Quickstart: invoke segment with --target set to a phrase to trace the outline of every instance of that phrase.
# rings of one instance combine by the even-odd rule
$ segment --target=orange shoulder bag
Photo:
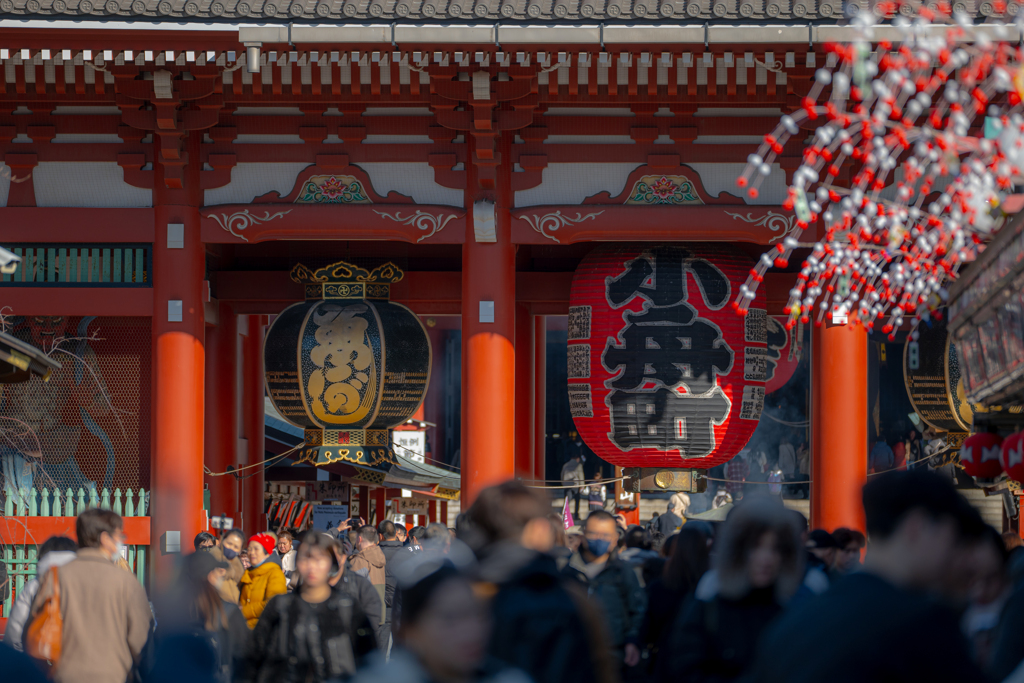
[[[52,566],[50,575],[51,579],[52,592],[33,619],[27,629],[25,639],[25,652],[34,658],[47,661],[55,666],[60,658],[62,641],[63,621],[61,613],[58,568]]]

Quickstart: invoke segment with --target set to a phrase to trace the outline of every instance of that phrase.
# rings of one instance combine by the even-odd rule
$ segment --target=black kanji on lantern
[[[767,373],[766,380],[771,381],[774,377],[775,371],[781,358],[781,352],[787,345],[789,339],[787,330],[774,318],[766,318],[767,329]]]
[[[645,299],[641,312],[626,311],[622,316],[625,323],[618,340],[610,339],[601,358],[604,369],[617,375],[605,384],[613,390],[607,398],[611,416],[611,439],[623,450],[645,447],[680,451],[685,459],[709,455],[715,448],[714,426],[724,423],[732,404],[718,386],[717,377],[731,371],[734,355],[715,323],[699,317],[695,308],[688,303],[687,273],[692,273],[707,307],[717,310],[731,297],[729,279],[714,265],[679,247],[658,247],[645,252],[625,265],[626,269],[619,277],[606,279],[606,299],[613,308],[621,307],[638,295]]]

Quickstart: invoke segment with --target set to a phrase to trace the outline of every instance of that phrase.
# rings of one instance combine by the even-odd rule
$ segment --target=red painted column
[[[441,500],[440,503],[440,513],[441,519],[439,520],[447,526],[449,525],[448,518],[448,502]]]
[[[535,360],[533,318],[527,304],[516,304],[515,315],[515,474],[517,478],[529,479],[533,477],[534,445],[534,369],[533,365]]]
[[[215,473],[222,473],[238,467],[238,404],[238,340],[237,317],[229,304],[220,303],[218,311],[218,325],[206,327],[205,390],[205,462],[208,469]],[[234,519],[236,525],[241,523],[238,492],[238,481],[234,473],[221,476],[206,476],[205,481],[211,493],[210,516],[226,515]]]
[[[861,489],[867,478],[867,331],[862,325],[846,325],[830,325],[814,330],[821,337],[812,343],[812,376],[817,376],[812,385],[819,395],[812,400],[816,408],[812,411],[814,452],[811,497],[813,525],[830,531],[843,527],[865,530],[864,515],[861,499]]]
[[[533,479],[544,481],[546,477],[546,365],[547,335],[546,316],[534,316],[534,354],[533,411],[534,450]]]
[[[495,191],[482,190],[478,179],[477,152],[474,136],[468,135],[472,163],[467,164],[467,235],[463,246],[462,303],[462,410],[461,475],[462,505],[468,509],[481,489],[513,477],[515,473],[515,400],[515,248],[511,241],[511,163],[499,164]],[[479,223],[480,235],[476,231],[474,203],[488,201],[494,204],[494,221]],[[482,322],[482,301],[493,305],[493,322]],[[511,137],[503,136],[498,153],[508,160]],[[493,228],[495,235],[495,242],[476,241],[480,239],[491,239],[488,233]]]
[[[437,514],[437,500],[430,500],[428,504],[428,520],[431,524],[438,521]]]
[[[810,420],[811,424],[810,447],[810,475],[811,483],[809,496],[810,516],[809,523],[812,528],[819,528],[822,517],[822,511],[821,506],[822,498],[815,483],[818,473],[822,471],[823,444],[821,440],[821,412],[820,408],[821,384],[821,368],[820,370],[822,328],[816,325],[811,325],[811,397]]]
[[[157,585],[164,585],[171,576],[176,554],[167,551],[177,533],[180,550],[191,552],[194,535],[206,527],[203,509],[204,393],[204,334],[203,284],[205,269],[204,249],[200,239],[200,214],[199,165],[190,163],[185,169],[186,190],[165,188],[163,165],[158,162],[155,166],[154,212],[152,354],[153,373],[151,489],[152,568]],[[183,248],[168,248],[168,225],[183,225]],[[192,135],[188,145],[191,158],[198,159],[201,135]],[[159,147],[159,135],[154,146]]]
[[[267,526],[264,511],[265,474],[262,464],[265,460],[265,403],[263,345],[266,321],[264,316],[248,315],[248,335],[243,339],[242,418],[242,431],[247,443],[246,469],[241,473],[245,478],[241,479],[243,528],[248,535],[266,530]]]

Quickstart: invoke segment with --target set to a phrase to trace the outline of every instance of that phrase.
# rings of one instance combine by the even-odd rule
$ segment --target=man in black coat
[[[489,603],[493,624],[488,653],[494,659],[522,670],[536,683],[609,683],[617,679],[612,670],[605,628],[598,610],[590,605],[584,589],[574,580],[562,577],[549,551],[554,544],[554,529],[549,519],[550,501],[517,481],[510,481],[482,491],[459,525],[459,537],[475,551],[479,559],[475,581],[478,594],[491,596]]]
[[[787,612],[763,637],[749,681],[759,683],[844,683],[914,681],[973,683],[987,680],[972,659],[955,613],[935,596],[950,584],[950,576],[964,560],[964,551],[980,537],[985,527],[978,513],[957,493],[950,482],[931,471],[889,472],[870,481],[862,490],[870,545],[863,571],[846,577],[821,596],[806,601]]]
[[[382,628],[381,649],[387,652],[389,636],[393,633],[393,614],[400,606],[400,592],[397,588],[396,570],[400,567],[403,562],[413,556],[414,550],[398,540],[397,526],[389,520],[384,520],[377,527],[382,539],[378,545],[385,557],[385,621]]]

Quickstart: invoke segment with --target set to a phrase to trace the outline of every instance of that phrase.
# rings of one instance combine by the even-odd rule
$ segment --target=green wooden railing
[[[77,493],[70,488],[64,490],[32,489],[19,489],[16,495],[5,495],[3,511],[5,517],[27,518],[28,531],[32,530],[34,518],[63,517],[74,517],[86,509],[98,507],[111,510],[123,517],[147,517],[149,494],[141,488],[136,492],[130,489],[115,488],[113,492],[106,488],[101,490],[79,488]],[[2,546],[2,558],[7,567],[8,577],[11,587],[10,596],[4,600],[0,617],[7,618],[16,597],[26,582],[36,575],[38,543],[7,543]],[[127,564],[142,584],[146,585],[146,556],[148,545],[127,545]],[[39,544],[46,539],[39,538]]]
[[[110,287],[152,287],[151,244],[5,244],[7,248],[22,258],[13,273],[0,276],[3,285],[13,286]]]

